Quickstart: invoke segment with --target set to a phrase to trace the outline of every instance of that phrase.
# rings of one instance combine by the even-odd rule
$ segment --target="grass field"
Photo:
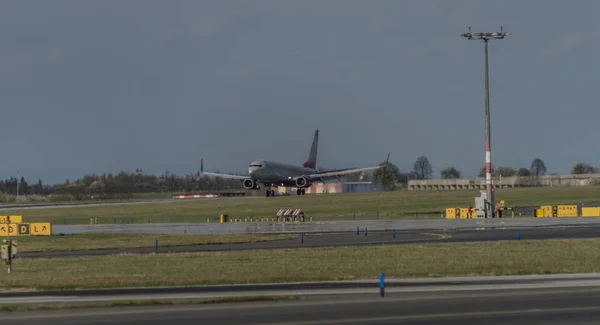
[[[59,194],[50,196],[38,195],[20,195],[18,202],[16,196],[16,195],[5,193],[0,193],[0,205],[12,206],[16,205],[33,206],[43,204],[62,204],[85,203],[119,202],[128,202],[138,200],[168,199],[172,198],[171,194],[164,193],[139,193],[133,194],[131,198],[96,199],[85,199],[77,200],[72,196],[67,194],[63,195]]]
[[[216,244],[245,243],[277,240],[294,239],[299,237],[296,235],[274,236],[264,235],[244,234],[228,235],[219,235],[189,234],[185,235],[141,234],[70,234],[72,235],[53,236],[17,237],[19,252],[65,251],[74,250],[108,249],[115,248],[132,248],[155,247],[155,240],[158,240],[159,247]]]
[[[0,289],[50,289],[211,284],[333,280],[377,279],[381,271],[389,278],[488,275],[509,275],[600,272],[600,239],[588,240],[564,240],[431,244],[422,244],[327,248],[266,250],[144,255],[119,255],[94,257],[38,259],[27,259],[15,260],[12,273],[0,275]]]
[[[479,191],[465,191],[404,191],[369,193],[327,194],[285,197],[199,200],[170,203],[157,203],[38,209],[13,210],[0,213],[24,216],[25,222],[50,221],[56,224],[64,224],[66,219],[69,224],[89,224],[91,217],[99,217],[99,223],[123,223],[130,219],[136,223],[146,222],[146,217],[149,222],[207,222],[207,217],[217,221],[221,212],[237,218],[256,217],[274,217],[279,208],[299,208],[304,210],[307,215],[315,220],[329,220],[358,218],[366,216],[383,219],[398,218],[415,218],[415,212],[419,210],[419,218],[440,218],[439,214],[426,214],[432,211],[442,211],[449,207],[465,207],[470,204],[474,205],[474,197],[479,196]],[[505,200],[507,207],[515,206],[591,202],[600,201],[600,186],[553,188],[520,188],[496,190],[496,201]]]

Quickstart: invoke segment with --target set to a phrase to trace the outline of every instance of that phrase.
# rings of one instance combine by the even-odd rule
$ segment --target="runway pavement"
[[[435,219],[407,220],[367,220],[333,221],[295,222],[260,222],[200,223],[157,223],[135,224],[108,224],[86,225],[53,225],[53,234],[94,233],[147,233],[180,234],[186,233],[201,234],[271,233],[308,232],[353,232],[356,228],[374,230],[437,230],[460,229],[489,229],[518,227],[522,228],[553,227],[600,225],[600,217],[546,218],[519,217],[515,218],[489,219],[463,219],[457,220]]]
[[[200,245],[190,246],[160,246],[156,251],[154,240],[149,241],[147,248],[90,250],[84,251],[36,252],[27,252],[24,244],[19,254],[19,258],[66,257],[89,256],[129,253],[168,253],[214,251],[296,248],[331,247],[350,246],[383,245],[426,243],[448,243],[514,240],[574,239],[591,238],[600,238],[600,226],[588,227],[552,228],[495,229],[485,230],[447,230],[419,231],[409,230],[396,232],[395,239],[392,231],[367,231],[366,236],[364,229],[358,233],[309,233],[305,234],[303,243],[300,239],[270,241],[253,243]]]
[[[309,291],[293,290],[282,291],[278,294],[290,294],[300,297],[299,301],[277,301],[242,303],[90,309],[32,312],[0,313],[0,321],[4,324],[98,324],[163,324],[167,322],[177,324],[213,324],[244,325],[248,324],[291,325],[336,324],[342,325],[385,324],[418,324],[422,325],[475,324],[498,325],[502,324],[529,325],[535,324],[554,325],[572,324],[595,325],[600,317],[600,280],[572,279],[565,282],[548,279],[546,283],[535,284],[495,285],[473,285],[466,287],[459,285],[403,287],[386,288],[385,297],[379,297],[379,288],[375,285],[371,288],[339,290],[313,290]],[[70,299],[66,297],[59,297],[68,303]],[[163,294],[158,300],[169,298]],[[188,295],[188,299],[192,299],[193,295]]]

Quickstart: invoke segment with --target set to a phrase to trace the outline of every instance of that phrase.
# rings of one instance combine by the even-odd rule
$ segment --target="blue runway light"
[[[366,237],[368,233],[368,229],[366,228],[365,228],[365,235]]]
[[[357,227],[356,230],[356,234],[359,235],[359,227]]]
[[[158,251],[158,240],[155,240],[155,250]]]
[[[380,296],[383,297],[384,297],[384,273],[382,273],[384,272],[380,273]]]
[[[517,231],[517,240],[520,240],[521,236],[520,231]]]
[[[300,237],[302,245],[304,242],[304,233],[301,233]]]
[[[396,238],[396,229],[393,229],[393,238]]]

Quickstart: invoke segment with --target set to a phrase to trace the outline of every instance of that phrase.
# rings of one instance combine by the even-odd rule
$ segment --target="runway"
[[[0,321],[4,324],[45,324],[49,325],[86,324],[140,324],[149,325],[169,323],[178,324],[217,324],[240,325],[253,324],[276,325],[314,325],[318,324],[357,325],[417,324],[422,325],[475,324],[498,325],[502,324],[531,325],[537,324],[552,325],[578,324],[585,325],[597,324],[600,317],[600,284],[596,279],[595,283],[557,287],[550,281],[536,289],[525,284],[518,288],[506,289],[502,286],[446,289],[434,286],[427,289],[390,289],[382,299],[377,288],[359,290],[353,289],[338,293],[298,294],[301,299],[297,301],[274,301],[266,302],[168,306],[86,309],[59,311],[0,313]]]
[[[589,226],[587,227],[552,228],[499,229],[479,230],[449,230],[417,231],[413,230],[397,231],[394,239],[393,231],[367,231],[366,236],[364,229],[357,234],[348,232],[340,233],[305,233],[303,242],[299,239],[270,241],[253,243],[224,244],[160,247],[156,251],[153,239],[146,248],[89,250],[85,251],[33,252],[27,252],[26,247],[22,247],[18,258],[68,257],[91,256],[130,253],[142,254],[153,253],[172,253],[240,250],[275,249],[291,249],[325,247],[359,246],[374,245],[395,245],[408,244],[478,242],[491,241],[524,240],[569,239],[600,238],[600,226]]]
[[[357,217],[358,220],[298,222],[252,222],[206,223],[206,219],[201,220],[197,223],[162,223],[120,224],[70,225],[54,224],[52,234],[99,233],[139,233],[182,234],[186,233],[201,234],[228,234],[251,233],[273,234],[274,233],[351,232],[358,228],[362,230],[366,228],[371,231],[382,230],[450,230],[522,228],[581,226],[600,226],[600,217],[541,218],[525,217],[494,219],[462,219],[458,220],[436,219],[404,220],[376,220]]]

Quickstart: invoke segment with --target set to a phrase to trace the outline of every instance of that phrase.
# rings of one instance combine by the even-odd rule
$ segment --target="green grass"
[[[95,198],[76,200],[72,195],[66,194],[55,194],[51,196],[45,195],[20,195],[18,202],[16,199],[16,195],[4,193],[0,197],[0,205],[20,205],[33,206],[47,204],[65,204],[88,203],[117,202],[128,202],[138,200],[163,199],[171,199],[173,195],[165,193],[138,193],[134,194],[129,198],[121,198],[101,199]]]
[[[562,240],[396,245],[352,247],[209,252],[197,253],[131,255],[119,255],[92,257],[33,259],[16,259],[10,275],[0,268],[0,287],[4,290],[21,290],[128,287],[137,286],[205,285],[218,284],[332,280],[376,279],[382,271],[389,278],[502,275],[573,273],[600,272],[600,239],[586,240]]]
[[[419,211],[419,218],[440,218],[439,214],[424,215],[429,211],[443,211],[449,207],[463,207],[474,204],[474,197],[479,196],[479,191],[461,190],[459,191],[404,191],[369,193],[328,194],[267,198],[253,198],[186,201],[171,203],[158,203],[38,209],[6,211],[2,214],[23,215],[26,222],[49,221],[55,224],[64,224],[66,218],[69,224],[90,224],[90,218],[98,217],[100,223],[124,223],[130,220],[135,223],[150,222],[207,222],[207,218],[211,218],[211,222],[216,222],[221,212],[237,218],[262,217],[274,217],[279,208],[299,208],[304,210],[307,215],[315,220],[337,220],[368,216],[384,219],[415,218],[414,211]],[[496,189],[496,201],[504,200],[509,207],[527,205],[562,204],[598,201],[600,197],[600,186],[589,187],[535,188]]]
[[[84,250],[99,249],[155,247],[155,240],[158,240],[159,247],[218,244],[245,243],[291,239],[297,239],[298,235],[288,235],[284,236],[274,235],[238,234],[233,235],[227,234],[212,235],[206,234],[169,235],[163,234],[70,234],[65,235],[19,237],[17,239],[19,252],[67,251],[72,250]]]
[[[51,310],[73,309],[96,308],[119,307],[151,306],[154,305],[185,305],[208,304],[234,303],[245,302],[277,301],[288,300],[297,300],[300,298],[296,296],[242,296],[238,297],[226,297],[204,300],[133,300],[115,301],[107,303],[89,304],[57,304],[35,305],[8,305],[0,306],[0,312],[40,311]]]

